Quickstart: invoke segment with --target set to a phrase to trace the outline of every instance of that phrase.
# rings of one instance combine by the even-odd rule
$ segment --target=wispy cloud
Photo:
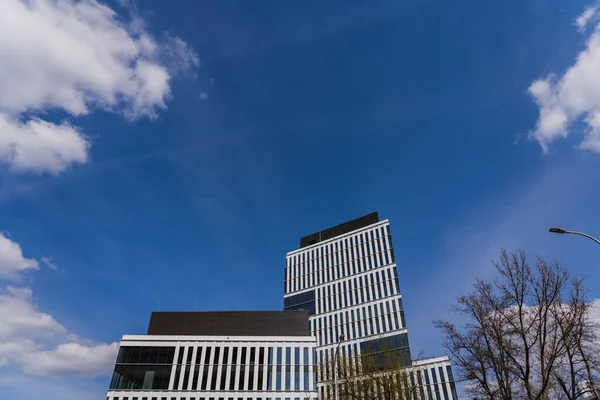
[[[475,277],[490,278],[495,274],[490,260],[498,258],[499,251],[504,247],[509,251],[526,250],[530,257],[540,256],[552,259],[564,257],[565,266],[575,274],[581,273],[586,264],[572,254],[566,252],[570,241],[548,234],[548,227],[570,221],[575,227],[582,221],[597,224],[600,220],[588,214],[587,200],[597,197],[598,191],[589,183],[598,164],[575,157],[577,153],[568,159],[555,161],[534,174],[526,176],[495,193],[493,197],[481,200],[464,219],[461,224],[449,227],[446,235],[444,250],[434,257],[432,265],[427,265],[428,274],[422,275],[421,281],[412,281],[410,287],[405,285],[403,290],[407,297],[405,302],[409,327],[419,335],[411,337],[416,349],[424,348],[429,351],[438,347],[441,340],[440,333],[432,329],[432,320],[454,318],[450,310],[457,296],[470,290]],[[553,251],[552,241],[562,239],[562,248]],[[426,288],[436,296],[422,296],[422,288]],[[417,303],[411,303],[412,296],[420,298]]]
[[[49,268],[54,271],[60,272],[62,270],[55,262],[54,263],[50,257],[41,257],[41,261]]]
[[[587,27],[588,23],[595,19],[600,8],[600,3],[596,2],[596,3],[589,7],[580,15],[576,18],[575,23],[577,27],[578,27],[580,31],[585,31],[586,27]]]

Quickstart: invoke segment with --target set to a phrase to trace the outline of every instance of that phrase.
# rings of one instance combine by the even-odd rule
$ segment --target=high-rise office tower
[[[429,399],[457,399],[456,391],[448,356],[412,362],[404,311],[389,220],[380,221],[377,213],[373,213],[312,234],[300,239],[300,248],[288,253],[286,259],[284,290],[284,310],[308,310],[311,334],[317,339],[317,357],[319,362],[325,363],[333,359],[335,349],[339,344],[341,357],[364,354],[371,349],[386,348],[400,355],[400,363],[406,367],[414,384],[420,387],[421,397]],[[320,385],[321,398],[331,398],[324,393],[330,386]]]

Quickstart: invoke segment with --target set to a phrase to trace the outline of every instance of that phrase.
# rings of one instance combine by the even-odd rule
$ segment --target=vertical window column
[[[301,348],[296,345],[293,350],[293,358],[292,362],[293,374],[292,376],[293,380],[291,387],[293,390],[297,391],[301,390],[301,377],[302,373],[301,356],[301,351],[300,353]]]
[[[285,364],[283,382],[284,380],[285,384],[284,390],[288,391],[291,390],[291,380],[292,376],[291,369],[292,362],[291,357],[291,347],[285,347],[285,353],[284,366]]]
[[[249,386],[250,364],[250,348],[246,347],[242,347],[242,352],[241,367],[242,369],[240,373],[241,374],[240,379],[240,390],[248,390],[250,385]]]
[[[175,374],[176,376],[177,365],[175,365],[175,367],[171,369],[171,374],[169,382],[169,387],[168,385],[169,390],[174,390],[174,386],[178,384],[176,383],[175,382]],[[179,353],[183,351],[179,345],[179,344],[176,346],[174,358],[175,362],[179,359]]]
[[[276,350],[276,368],[275,366],[276,371],[275,376],[275,390],[280,391],[281,391],[282,387],[282,347],[277,347]]]
[[[184,347],[183,352],[179,352],[181,357],[178,358],[178,364],[176,368],[178,370],[176,374],[176,382],[174,382],[174,390],[181,390],[183,387],[184,379],[186,372],[186,367],[185,362],[187,358],[188,351],[190,350],[190,347]]]
[[[185,390],[193,390],[193,386],[192,388],[193,382],[193,378],[195,374],[195,367],[194,361],[196,360],[197,350],[198,352],[198,347],[193,347],[188,350],[192,352],[188,354],[188,362],[187,360],[188,367],[187,384],[182,388]]]
[[[314,273],[315,263],[314,252],[315,254],[314,248],[311,252],[311,256],[312,255],[309,261],[309,272],[308,270],[309,278],[308,283],[309,287],[313,287],[314,285]]]

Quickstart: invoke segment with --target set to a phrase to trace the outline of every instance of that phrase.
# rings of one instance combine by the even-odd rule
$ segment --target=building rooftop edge
[[[296,249],[286,253],[286,257],[321,245],[328,243],[347,236],[350,236],[362,230],[368,229],[368,228],[387,223],[389,223],[389,219],[385,219],[380,221],[373,223],[339,235],[332,238],[328,239],[303,247]]]
[[[412,365],[413,366],[419,366],[436,363],[441,362],[450,362],[450,360],[448,356],[447,355],[443,355],[443,356],[432,357],[415,360],[413,360]]]
[[[300,342],[312,342],[316,343],[316,337],[310,336],[256,336],[214,335],[123,335],[120,342],[129,341],[143,341],[150,342],[154,341],[159,342],[186,341],[209,341],[214,342],[233,341],[255,341],[266,342],[270,341],[275,342],[291,341]]]

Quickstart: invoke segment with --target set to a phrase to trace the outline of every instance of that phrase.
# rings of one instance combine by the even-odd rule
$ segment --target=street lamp
[[[556,227],[551,227],[548,231],[552,233],[563,234],[571,234],[583,236],[590,239],[594,241],[598,244],[600,244],[600,240],[597,239],[585,233],[573,231],[569,231],[562,228]]]
[[[339,349],[341,344],[345,337],[342,333],[339,337],[338,343],[336,349],[334,357],[333,374],[334,372],[334,400],[338,400],[338,392],[337,377],[338,373],[337,369],[338,359]]]

